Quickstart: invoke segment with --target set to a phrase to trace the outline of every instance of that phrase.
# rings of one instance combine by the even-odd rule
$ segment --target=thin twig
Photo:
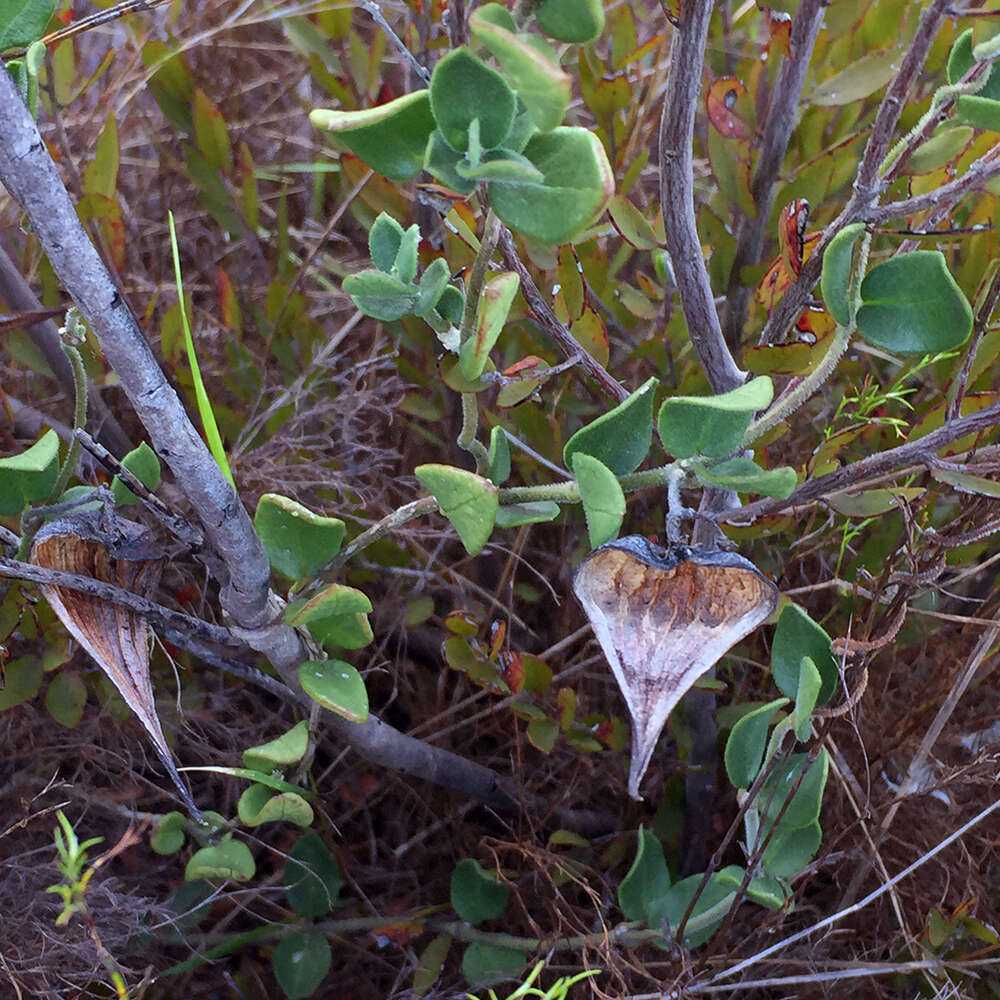
[[[755,218],[741,217],[723,316],[723,328],[727,343],[734,348],[738,345],[746,321],[751,289],[740,278],[744,268],[757,263],[760,259],[776,187],[781,178],[780,168],[785,156],[792,131],[797,121],[799,100],[827,4],[822,0],[803,0],[795,14],[790,37],[790,57],[782,61],[777,80],[771,94],[771,101],[760,142],[760,147],[750,186],[756,210]]]
[[[391,27],[385,19],[379,6],[372,0],[358,0],[360,6],[366,11],[385,33],[424,83],[430,83],[430,72],[422,66]]]
[[[731,967],[721,970],[709,981],[709,985],[728,979],[788,947],[864,908],[889,891],[896,885],[953,844],[994,812],[1000,809],[1000,798],[991,803],[929,851],[857,902],[780,941]]]
[[[132,592],[88,576],[37,566],[31,563],[0,557],[0,576],[71,589],[129,609],[149,620],[151,625],[186,631],[204,641],[226,646],[243,647],[244,643],[225,628],[165,607]]]
[[[150,490],[126,467],[105,448],[82,429],[77,429],[73,434],[80,444],[136,495],[146,508],[164,524],[176,538],[193,550],[199,549],[203,544],[203,535],[183,517],[171,511],[163,501]]]
[[[923,12],[915,35],[881,103],[860,164],[852,196],[838,218],[826,228],[812,254],[804,263],[797,279],[789,286],[761,334],[760,344],[774,344],[782,339],[808,303],[811,292],[821,273],[823,251],[832,239],[844,226],[859,220],[868,221],[876,198],[885,185],[878,180],[878,171],[888,151],[892,136],[908,95],[918,79],[931,47],[949,13],[950,0],[933,0]]]
[[[787,499],[762,499],[715,516],[715,520],[739,523],[792,508],[835,492],[855,486],[867,477],[881,475],[915,462],[923,462],[927,457],[935,455],[940,448],[966,435],[985,430],[1000,423],[1000,402],[952,421],[925,436],[850,464],[836,471],[809,481],[796,488]]]
[[[743,384],[747,376],[737,365],[725,341],[701,248],[695,214],[693,182],[693,133],[709,23],[713,6],[712,0],[690,0],[682,6],[681,21],[673,36],[670,52],[670,72],[663,104],[659,133],[660,191],[668,248],[690,339],[713,390],[718,393],[729,391]]]
[[[542,328],[552,337],[567,359],[579,354],[581,370],[602,389],[605,394],[620,402],[627,398],[629,393],[576,339],[568,328],[559,321],[536,285],[529,271],[520,259],[512,236],[505,226],[500,228],[499,245],[505,265],[519,275],[521,292]]]

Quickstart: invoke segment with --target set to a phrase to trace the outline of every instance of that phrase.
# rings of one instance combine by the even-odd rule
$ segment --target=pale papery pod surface
[[[100,666],[152,738],[157,753],[194,816],[200,816],[171,756],[156,710],[149,668],[151,630],[145,618],[133,611],[70,588],[41,583],[39,588],[71,635]],[[163,554],[154,544],[150,531],[137,523],[114,516],[107,522],[100,511],[84,511],[58,518],[42,525],[33,541],[29,560],[38,566],[86,576],[145,597],[152,597],[160,576]]]
[[[668,716],[693,683],[734,646],[775,612],[779,590],[750,562],[738,554],[681,545],[663,548],[640,536],[628,536],[595,548],[579,565],[572,586],[585,611],[627,703],[632,721],[632,748],[628,786],[630,796],[639,799],[639,787]]]

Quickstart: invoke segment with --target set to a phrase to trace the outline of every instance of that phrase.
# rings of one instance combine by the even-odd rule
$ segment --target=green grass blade
[[[190,327],[185,307],[181,270],[173,213],[168,211],[168,219],[175,278],[180,304],[182,324],[186,350],[191,370],[197,405],[209,448],[221,470],[230,483],[235,487],[235,482],[224,449],[214,414],[201,376]]]

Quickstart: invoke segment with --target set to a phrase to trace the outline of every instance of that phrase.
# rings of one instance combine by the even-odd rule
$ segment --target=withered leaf
[[[149,671],[150,629],[146,619],[135,612],[82,592],[59,586],[40,584],[41,591],[66,628],[110,678],[124,700],[149,733],[160,758],[192,814],[200,820],[200,814],[178,772],[166,742],[156,710]],[[34,538],[29,560],[38,566],[87,576],[149,598],[154,593],[160,574],[162,554],[152,543],[151,534],[139,524],[116,517],[106,526],[99,511],[86,511],[64,516],[43,525]]]

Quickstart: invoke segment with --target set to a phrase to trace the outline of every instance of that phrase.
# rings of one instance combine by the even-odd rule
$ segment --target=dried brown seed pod
[[[733,646],[766,620],[777,608],[778,590],[752,563],[737,554],[680,545],[665,549],[640,536],[630,536],[599,546],[582,561],[572,583],[627,702],[632,721],[632,747],[628,793],[638,800],[640,783],[669,714],[698,677],[705,673]]]
[[[153,739],[154,747],[193,816],[200,820],[200,815],[173,762],[156,710],[149,669],[151,631],[146,619],[134,611],[77,590],[42,583],[39,588],[67,629],[104,671]],[[153,595],[160,576],[163,554],[153,543],[149,530],[134,522],[94,511],[82,511],[44,523],[33,540],[29,560],[37,566],[74,573],[108,583],[147,598]]]

